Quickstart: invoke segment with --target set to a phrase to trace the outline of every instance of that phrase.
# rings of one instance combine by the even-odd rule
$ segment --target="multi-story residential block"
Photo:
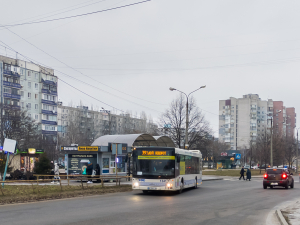
[[[249,148],[251,142],[255,142],[259,138],[264,138],[269,131],[270,133],[271,123],[272,122],[274,132],[279,132],[285,135],[286,133],[286,120],[287,116],[286,109],[281,101],[261,100],[257,94],[250,94],[242,96],[243,98],[231,98],[227,100],[219,100],[219,139],[229,144],[230,144],[232,150],[236,150]],[[296,113],[292,114],[294,108],[287,110],[291,116],[292,123],[295,124]]]
[[[89,136],[93,139],[101,136],[110,134],[112,135],[116,134],[139,133],[150,133],[158,127],[155,123],[147,122],[146,118],[134,118],[129,114],[113,114],[109,111],[105,110],[96,110],[90,109],[86,106],[79,106],[75,107],[65,106],[60,102],[58,102],[58,132],[61,137],[65,137],[71,122],[72,121],[79,125],[79,129],[85,130],[86,133],[90,132]]]
[[[3,93],[2,97],[3,99],[3,103],[7,105],[13,105],[22,110],[26,110],[29,116],[38,123],[44,139],[50,142],[56,143],[57,135],[57,78],[54,74],[54,70],[29,62],[18,59],[8,58],[10,57],[0,56],[0,65],[2,65],[2,71],[1,75],[3,82]]]
[[[296,117],[295,108],[293,107],[289,107],[291,108],[286,108],[286,135],[290,137],[294,137],[295,133],[296,123]]]

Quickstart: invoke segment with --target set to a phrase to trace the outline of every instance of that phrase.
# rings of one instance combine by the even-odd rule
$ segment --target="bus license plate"
[[[278,185],[278,183],[271,183],[271,185]]]
[[[157,188],[151,187],[147,188],[150,190],[157,190]]]

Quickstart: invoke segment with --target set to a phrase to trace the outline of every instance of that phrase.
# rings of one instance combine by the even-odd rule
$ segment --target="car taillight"
[[[264,179],[267,179],[268,178],[268,174],[264,174]]]
[[[282,174],[282,179],[286,179],[287,177],[287,175],[286,174]]]

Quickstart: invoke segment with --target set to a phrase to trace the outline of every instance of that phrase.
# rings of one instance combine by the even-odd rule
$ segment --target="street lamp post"
[[[270,160],[271,168],[273,168],[273,114],[271,117],[271,136],[270,151]],[[281,113],[281,110],[279,110],[278,113]]]
[[[296,173],[298,173],[298,150],[299,152],[298,145],[298,129],[300,128],[296,128],[297,130],[297,137],[296,150]]]
[[[186,97],[186,124],[185,139],[185,149],[188,149],[189,148],[188,139],[188,127],[189,123],[188,112],[188,99],[190,95],[191,94],[196,91],[206,87],[206,85],[205,85],[191,92],[187,95],[187,94],[177,89],[170,87],[169,90],[172,91],[177,91],[185,95]]]

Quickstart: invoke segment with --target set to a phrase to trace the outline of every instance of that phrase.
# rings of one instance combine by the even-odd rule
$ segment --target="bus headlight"
[[[137,183],[136,181],[134,184],[135,187],[138,187],[139,185],[138,181]]]
[[[172,184],[168,183],[167,182],[167,186],[168,188],[172,187]]]

